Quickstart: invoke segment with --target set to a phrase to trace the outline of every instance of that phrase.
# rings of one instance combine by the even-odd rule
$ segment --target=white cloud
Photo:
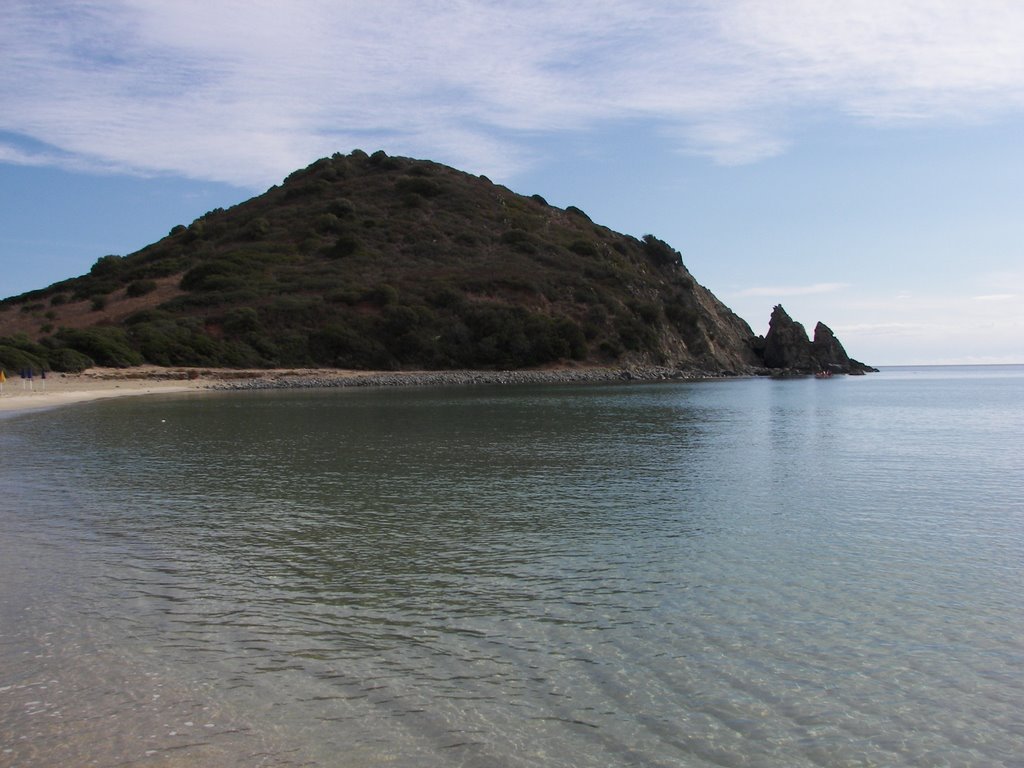
[[[85,156],[71,154],[57,150],[38,150],[19,146],[12,142],[5,142],[0,139],[0,163],[14,165],[36,167],[59,166],[66,169],[92,173],[108,173],[114,171],[126,171],[131,169],[119,167],[110,162],[98,163]],[[137,170],[137,174],[142,172]]]
[[[16,146],[10,144],[0,143],[0,162],[16,165],[37,166],[53,165],[59,162],[61,158],[51,154],[28,151]]]
[[[859,0],[855,3],[832,0],[785,0],[769,3],[747,0],[730,4],[722,19],[736,40],[772,64],[778,78],[801,93],[837,103],[843,110],[882,121],[947,114],[966,116],[982,111],[1018,110],[1024,103],[1024,51],[1019,43],[1024,21],[1024,7],[1014,0],[964,3],[960,0]]]
[[[879,323],[854,323],[837,326],[836,331],[846,334],[867,335],[898,335],[903,336],[920,334],[936,330],[932,325],[923,323],[899,322],[881,322]]]
[[[500,177],[513,173],[532,157],[528,140],[542,132],[584,130],[614,120],[644,120],[664,131],[684,151],[703,154],[723,163],[746,163],[786,151],[795,115],[809,106],[879,123],[912,119],[976,120],[1024,108],[1024,5],[1013,0],[863,0],[853,3],[830,0],[692,0],[686,3],[592,0],[584,6],[548,0],[451,0],[427,4],[404,0],[297,0],[291,3],[229,0],[6,0],[0,34],[5,66],[0,69],[0,130],[54,148],[34,155],[36,161],[72,156],[90,164],[149,173],[171,172],[259,187],[321,155],[358,146],[427,156]]]
[[[1007,293],[1000,294],[991,294],[974,296],[972,300],[983,302],[1005,302],[1017,300],[1018,298],[1017,294]]]
[[[781,298],[832,293],[846,288],[849,284],[831,282],[797,286],[769,286],[748,288],[730,294],[737,297],[774,297]]]

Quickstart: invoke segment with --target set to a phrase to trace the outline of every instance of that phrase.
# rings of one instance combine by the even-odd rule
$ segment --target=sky
[[[104,254],[128,255],[210,210],[243,202],[319,158],[357,148],[442,162],[561,207],[576,205],[598,223],[630,235],[654,234],[679,250],[693,276],[762,334],[777,303],[810,331],[819,320],[831,327],[853,357],[873,365],[1024,362],[1024,44],[1024,2],[1011,0],[591,0],[585,4],[553,0],[174,0],[0,0],[0,296],[14,295],[84,273]]]

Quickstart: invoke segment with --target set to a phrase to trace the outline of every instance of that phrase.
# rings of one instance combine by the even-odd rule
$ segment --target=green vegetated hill
[[[638,240],[594,223],[580,209],[551,207],[540,196],[525,197],[487,180],[436,163],[357,151],[316,161],[263,194],[226,210],[214,210],[133,255],[100,257],[88,274],[0,302],[0,362],[10,370],[29,365],[72,371],[92,364],[124,366],[139,364],[256,367],[318,366],[369,369],[523,368],[572,361],[588,364],[650,364],[716,371],[742,371],[759,364],[751,328],[694,280],[673,248],[650,234]]]

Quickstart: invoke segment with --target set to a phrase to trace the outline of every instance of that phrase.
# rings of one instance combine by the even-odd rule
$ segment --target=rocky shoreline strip
[[[762,368],[749,368],[739,371],[720,371],[654,366],[633,365],[624,367],[574,367],[522,370],[367,371],[332,369],[246,369],[166,368],[155,366],[141,366],[129,369],[93,368],[78,374],[56,374],[27,386],[8,381],[6,388],[0,386],[0,413],[40,409],[100,399],[133,395],[183,393],[199,394],[204,391],[229,391],[334,388],[438,387],[504,385],[552,385],[703,381],[753,377],[792,378],[809,376],[809,372],[790,369],[770,370]]]
[[[750,374],[744,373],[680,370],[672,368],[651,366],[633,366],[626,368],[596,368],[494,371],[473,370],[370,372],[340,375],[306,374],[269,376],[216,382],[209,387],[216,390],[259,390],[348,387],[416,387],[484,385],[555,384],[677,381],[693,381],[729,378]]]

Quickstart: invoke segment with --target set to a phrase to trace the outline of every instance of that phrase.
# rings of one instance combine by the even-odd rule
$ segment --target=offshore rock
[[[754,351],[761,355],[765,367],[775,375],[801,375],[821,372],[853,374],[861,374],[878,370],[849,357],[843,346],[830,328],[819,321],[815,328],[813,342],[809,339],[803,325],[791,318],[781,305],[776,305],[773,309],[768,332],[764,339],[754,346]]]
[[[815,327],[812,345],[812,356],[814,360],[819,362],[822,368],[833,365],[848,369],[850,364],[850,359],[844,348],[829,327],[819,321]]]
[[[830,328],[823,323],[818,322],[815,328],[814,337],[812,344],[812,356],[821,370],[858,375],[870,372],[877,372],[877,369],[867,365],[849,357],[843,346]]]
[[[763,359],[764,365],[770,369],[790,369],[811,372],[815,370],[816,366],[812,356],[812,347],[804,326],[791,318],[781,305],[776,305],[773,310],[764,344]]]

